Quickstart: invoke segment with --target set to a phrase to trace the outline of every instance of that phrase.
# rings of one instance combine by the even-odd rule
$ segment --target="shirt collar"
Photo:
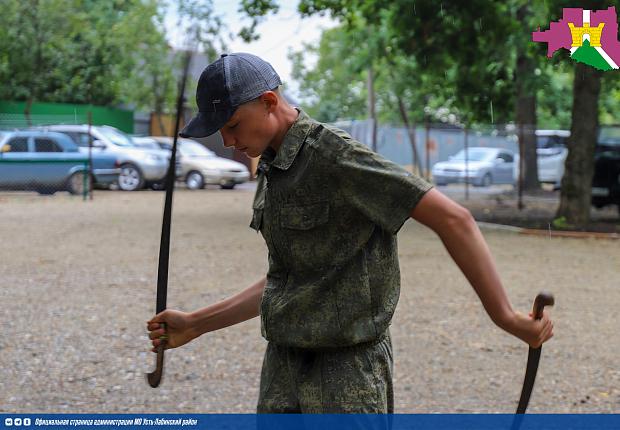
[[[299,112],[298,116],[285,135],[283,140],[277,152],[273,148],[269,147],[262,153],[259,163],[268,169],[265,165],[270,165],[282,170],[286,170],[290,167],[304,142],[311,128],[312,123],[309,116],[302,109],[295,108]]]

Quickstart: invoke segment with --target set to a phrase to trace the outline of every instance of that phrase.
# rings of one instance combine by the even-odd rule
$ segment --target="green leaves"
[[[149,110],[158,105],[164,110],[174,106],[175,84],[167,41],[164,32],[161,1],[153,0],[96,1],[92,0],[5,0],[0,18],[0,99],[18,101],[26,100],[47,102],[90,103],[97,105],[128,105]]]

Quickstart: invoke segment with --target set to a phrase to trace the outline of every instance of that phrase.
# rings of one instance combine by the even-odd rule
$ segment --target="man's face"
[[[271,114],[269,104],[259,99],[244,104],[238,107],[231,119],[220,129],[221,134],[223,138],[225,147],[233,147],[245,153],[249,157],[255,157],[260,156],[274,138],[277,131],[277,124]]]

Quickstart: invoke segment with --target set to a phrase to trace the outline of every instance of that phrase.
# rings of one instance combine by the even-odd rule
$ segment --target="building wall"
[[[42,103],[36,102],[31,105],[30,112],[30,121],[25,114],[26,102],[0,101],[0,113],[6,118],[2,124],[4,128],[22,128],[37,125],[47,125],[63,123],[78,124],[87,123],[88,113],[92,113],[92,125],[110,125],[128,133],[134,133],[134,118],[133,111],[98,106],[55,103]]]

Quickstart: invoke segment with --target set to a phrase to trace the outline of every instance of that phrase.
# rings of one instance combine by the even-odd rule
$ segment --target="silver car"
[[[179,163],[177,167],[177,176],[180,180],[184,181],[189,189],[202,189],[208,184],[220,185],[222,189],[232,189],[237,185],[248,181],[250,176],[249,171],[246,166],[239,162],[216,156],[214,152],[191,139],[182,138],[178,138],[177,142]],[[150,138],[157,140],[164,147],[171,147],[173,141],[172,137],[159,136]]]
[[[462,150],[450,157],[448,161],[439,162],[433,165],[432,169],[432,173],[434,181],[437,185],[443,185],[453,183],[462,183],[467,182],[477,186],[488,186],[492,184],[514,184],[513,169],[515,156],[512,151],[500,148],[472,147],[467,150],[469,151]]]
[[[149,137],[139,136],[132,135],[131,137],[133,142],[137,147],[145,149],[168,149],[166,148],[161,148],[157,141],[156,140]]]
[[[91,126],[91,137],[88,135],[89,125],[54,125],[45,128],[55,131],[61,132],[69,136],[80,147],[80,151],[87,153],[89,149],[89,139],[93,137],[93,153],[109,153],[114,155],[119,159],[121,171],[118,181],[118,185],[121,190],[130,191],[138,190],[148,186],[155,189],[161,188],[168,168],[170,153],[164,150],[140,148],[134,144],[130,136],[113,127],[107,126]]]

